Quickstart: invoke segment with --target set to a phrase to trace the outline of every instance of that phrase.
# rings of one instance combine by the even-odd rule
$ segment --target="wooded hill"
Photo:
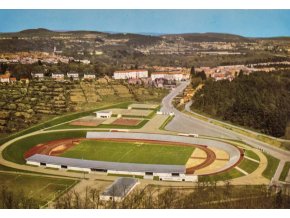
[[[214,81],[210,79],[206,81],[204,87],[196,93],[193,99],[192,109],[194,110],[201,111],[215,117],[243,126],[258,130],[263,133],[277,137],[281,137],[285,135],[287,123],[290,117],[290,75],[288,72],[278,71],[280,72],[271,73],[259,72],[248,75],[241,74],[231,82],[227,81],[227,80],[214,82]]]

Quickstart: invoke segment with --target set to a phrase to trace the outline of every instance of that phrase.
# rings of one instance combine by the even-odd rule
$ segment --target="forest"
[[[211,79],[207,79],[203,88],[199,90],[193,98],[192,110],[205,113],[211,116],[225,121],[229,121],[235,124],[257,130],[263,133],[278,137],[284,137],[286,129],[290,116],[290,73],[286,71],[281,70],[272,73],[260,72],[256,72],[249,75],[244,75],[242,71],[233,81],[224,80],[220,81],[214,81]]]

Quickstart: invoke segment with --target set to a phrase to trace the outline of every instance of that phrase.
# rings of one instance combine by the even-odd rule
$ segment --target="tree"
[[[195,77],[195,68],[196,67],[192,66],[190,71],[191,77]]]

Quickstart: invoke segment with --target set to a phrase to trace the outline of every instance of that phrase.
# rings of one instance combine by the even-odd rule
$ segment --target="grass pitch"
[[[8,173],[0,172],[0,177],[1,185],[0,189],[4,188],[14,193],[15,199],[19,193],[24,193],[22,195],[32,200],[37,204],[33,207],[41,207],[46,205],[50,201],[61,195],[75,185],[77,182],[76,180],[55,178],[33,175],[29,175],[12,173]],[[0,196],[0,208],[5,208],[3,204],[4,198],[1,194]]]
[[[126,142],[104,141],[83,141],[79,144],[71,148],[65,152],[60,156],[64,157],[91,160],[106,161],[115,162],[132,163],[155,164],[182,165],[186,163],[189,158],[194,150],[194,147],[184,146],[175,146],[159,144],[138,142]]]

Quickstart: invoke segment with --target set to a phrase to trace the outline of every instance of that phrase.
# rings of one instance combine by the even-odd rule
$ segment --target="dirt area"
[[[215,153],[211,150],[203,146],[200,146],[194,150],[201,150],[204,152],[198,151],[196,152],[204,154],[205,152],[205,156],[207,157],[196,157],[194,151],[189,159],[189,163],[188,161],[187,164],[198,163],[200,164],[192,166],[186,168],[186,173],[189,174],[194,174],[196,170],[202,169],[206,167],[211,165],[215,160],[216,158]]]
[[[101,124],[105,121],[104,119],[100,119],[95,117],[85,117],[71,122],[68,124],[75,126],[89,126],[89,127],[93,126],[95,127]]]
[[[154,109],[158,107],[160,105],[156,104],[132,104],[128,106],[132,108],[136,108],[139,109],[137,108],[150,109]]]
[[[115,108],[111,109],[112,113],[115,114],[120,114],[126,116],[147,116],[153,111],[151,110],[132,109],[122,109]]]
[[[194,174],[198,175],[203,174],[210,174],[222,168],[227,162],[226,160],[216,160],[218,159],[215,160],[209,165],[203,168],[197,170]]]
[[[44,144],[37,145],[28,150],[24,155],[24,158],[27,158],[35,154],[55,155],[58,155],[69,149],[71,147],[79,143],[81,139],[62,139],[60,140],[56,140],[48,142]]]
[[[116,117],[113,117],[109,118],[103,121],[102,124],[112,124],[115,120],[119,119]]]
[[[119,118],[120,119],[116,119],[112,124],[114,125],[118,125],[131,126],[136,126],[143,120],[133,119]]]
[[[211,149],[216,155],[216,159],[225,160],[229,160],[229,154],[223,150],[215,148],[211,148]]]

